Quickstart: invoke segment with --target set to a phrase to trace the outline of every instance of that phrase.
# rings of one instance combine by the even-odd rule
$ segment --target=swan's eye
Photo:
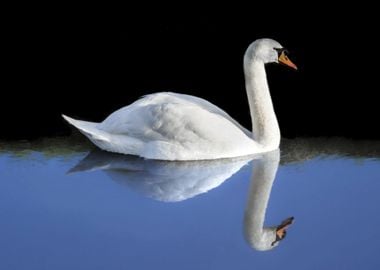
[[[281,53],[283,50],[283,48],[274,48],[272,49],[276,50],[278,54],[282,54]]]
[[[289,55],[287,54],[289,53],[287,49],[283,48],[274,48],[274,50],[276,50],[278,54],[279,57],[283,52],[285,55]]]

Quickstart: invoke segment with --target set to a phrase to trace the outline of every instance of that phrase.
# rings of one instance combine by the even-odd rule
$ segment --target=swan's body
[[[136,155],[150,159],[175,160],[198,160],[242,156],[261,151],[260,146],[250,138],[250,132],[241,126],[222,110],[205,100],[192,96],[174,93],[156,93],[145,97],[113,113],[101,123],[97,124],[73,120],[66,117],[69,122],[75,126],[93,142],[101,148],[113,152]]]
[[[198,160],[226,158],[249,155],[273,150],[278,148],[280,140],[280,131],[274,111],[267,82],[264,64],[281,61],[282,47],[278,42],[268,39],[261,39],[252,43],[247,50],[244,57],[244,69],[252,122],[252,133],[240,125],[220,108],[203,99],[193,96],[174,93],[159,93],[148,95],[125,107],[113,113],[101,123],[95,123],[75,120],[66,116],[63,116],[68,122],[76,127],[96,145],[102,149],[112,152],[135,155],[149,159],[172,160]]]

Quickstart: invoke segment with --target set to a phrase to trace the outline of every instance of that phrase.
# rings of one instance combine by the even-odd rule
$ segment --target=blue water
[[[307,156],[308,150],[289,147],[282,151],[280,165],[276,167],[276,157],[258,157],[254,160],[237,160],[219,163],[175,163],[155,162],[115,155],[110,155],[84,148],[61,153],[57,151],[46,152],[46,148],[40,149],[28,143],[30,150],[25,151],[22,146],[0,150],[0,269],[283,269],[380,269],[380,261],[378,245],[380,238],[380,159],[366,153],[343,155],[339,152]],[[265,251],[257,251],[258,242],[248,235],[262,232],[253,228],[262,213],[258,209],[265,209],[264,227],[276,226],[289,217],[294,217],[294,222],[287,230],[286,237]],[[252,174],[253,168],[263,173]],[[272,182],[270,178],[271,172],[276,174]],[[265,193],[269,196],[266,204]]]

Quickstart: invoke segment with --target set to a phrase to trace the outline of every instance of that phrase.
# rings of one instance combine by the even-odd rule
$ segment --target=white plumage
[[[131,104],[116,111],[110,115],[102,123],[95,123],[76,120],[64,115],[63,116],[68,122],[77,128],[101,149],[112,152],[135,155],[149,159],[172,160],[200,160],[226,158],[249,155],[273,150],[279,147],[280,134],[273,108],[266,79],[264,64],[271,62],[278,62],[279,56],[276,50],[283,47],[274,40],[266,39],[261,39],[252,43],[247,50],[244,60],[247,94],[249,99],[253,128],[253,135],[222,110],[204,99],[188,95],[168,92],[147,95]]]
[[[66,120],[75,126],[93,142],[101,148],[112,152],[132,154],[151,159],[176,160],[193,160],[221,158],[228,156],[233,157],[252,154],[259,146],[250,137],[250,132],[241,126],[222,110],[205,100],[192,96],[174,93],[158,93],[146,96],[130,105],[123,108],[113,113],[102,122],[98,124],[74,120],[64,115]]]

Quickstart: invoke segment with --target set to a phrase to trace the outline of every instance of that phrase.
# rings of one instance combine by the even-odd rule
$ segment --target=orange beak
[[[296,65],[286,56],[284,52],[282,52],[278,59],[280,63],[281,63],[290,67],[296,70],[298,69]]]

